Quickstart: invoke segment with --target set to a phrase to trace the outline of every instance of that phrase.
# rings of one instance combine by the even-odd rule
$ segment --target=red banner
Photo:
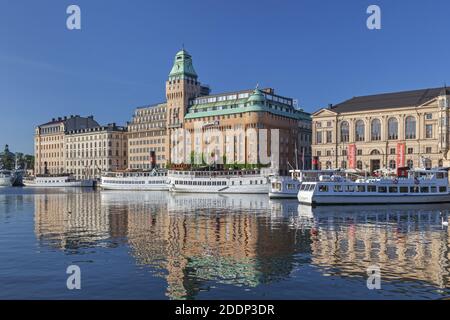
[[[356,167],[356,145],[354,144],[349,144],[347,148],[347,157],[349,165],[348,166],[349,169],[355,169]]]
[[[397,146],[397,158],[396,163],[397,161],[397,167],[404,167],[405,165],[405,154],[406,144],[404,143],[398,143]]]

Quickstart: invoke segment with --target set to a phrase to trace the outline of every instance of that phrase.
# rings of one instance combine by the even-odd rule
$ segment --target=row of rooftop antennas
[[[61,121],[66,120],[77,117],[80,117],[80,115],[71,115],[69,116],[60,117],[56,118],[52,118],[52,122],[57,121]],[[92,119],[95,117],[92,115],[91,115],[86,118]]]

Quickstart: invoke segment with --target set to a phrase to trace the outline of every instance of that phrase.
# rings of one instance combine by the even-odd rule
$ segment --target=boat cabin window
[[[328,192],[328,185],[319,185],[319,192]]]
[[[429,193],[429,187],[427,186],[423,186],[421,187],[420,188],[420,192],[423,193]]]
[[[410,187],[410,193],[418,193],[419,191],[419,187],[417,186],[412,186],[414,187]]]
[[[439,192],[447,192],[447,187],[445,186],[440,186],[439,188]]]
[[[340,185],[334,185],[334,192],[342,192],[342,186]]]
[[[353,192],[355,191],[355,187],[352,185],[348,185],[346,186],[345,187],[345,192]]]
[[[364,185],[358,185],[357,188],[357,192],[365,192],[366,190],[364,189],[366,189]]]
[[[374,185],[368,185],[367,188],[367,192],[376,192],[376,186]]]
[[[389,193],[397,193],[398,191],[398,187],[396,186],[390,186],[389,189]]]
[[[430,189],[431,194],[432,193],[436,193],[437,191],[437,187],[435,186],[431,186]]]
[[[386,193],[387,191],[387,187],[385,186],[379,186],[378,188],[378,192],[381,193]]]
[[[408,187],[404,186],[401,186],[400,189],[400,193],[408,193]]]

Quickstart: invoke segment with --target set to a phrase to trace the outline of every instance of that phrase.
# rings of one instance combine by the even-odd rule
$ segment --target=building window
[[[426,113],[425,116],[426,121],[427,120],[431,120],[432,118],[432,113]]]
[[[394,148],[390,148],[390,153],[391,155],[395,155],[396,153],[396,149]]]
[[[355,130],[355,137],[356,141],[364,141],[365,139],[365,126],[363,121],[362,120],[358,120],[356,123]]]
[[[317,144],[321,144],[322,142],[322,133],[323,132],[320,131],[316,132],[316,142]]]
[[[321,156],[321,151],[317,151],[316,153],[318,157]]]
[[[398,122],[396,118],[390,118],[388,121],[388,139],[391,140],[397,140],[398,138]]]
[[[326,142],[328,143],[332,143],[332,131],[326,131]]]
[[[374,119],[371,124],[371,139],[372,141],[376,141],[381,140],[381,123],[379,119]]]
[[[371,151],[370,155],[380,155],[380,151],[376,149],[375,149]]]
[[[327,161],[326,164],[326,169],[332,169],[332,166],[331,161]]]
[[[408,139],[416,139],[416,119],[412,116],[408,116],[405,120],[405,138]]]
[[[409,159],[408,161],[407,159],[407,167],[412,168],[413,168],[413,160]]]
[[[431,169],[432,165],[432,163],[431,159],[428,159],[428,158],[424,160],[424,165],[426,169]]]
[[[412,147],[408,147],[410,148],[407,148],[407,154],[413,154],[414,153],[414,149]]]
[[[362,155],[362,149],[357,149],[357,155],[360,156]]]
[[[331,156],[331,151],[329,150],[327,150],[326,153],[327,156]]]
[[[344,149],[343,148],[342,153],[343,156],[347,156],[347,151],[348,150]]]
[[[396,169],[396,161],[394,160],[390,160],[389,163],[389,168],[392,169]]]
[[[349,123],[346,121],[345,121],[341,123],[341,142],[348,142],[349,140]]]
[[[432,153],[432,147],[426,147],[425,149],[425,153],[429,153],[428,154]]]
[[[427,124],[425,127],[426,138],[433,138],[433,125],[431,124]]]
[[[362,170],[363,166],[363,164],[361,160],[358,160],[356,165],[357,169]]]
[[[342,169],[346,169],[347,167],[347,163],[345,160],[341,162],[341,167]]]

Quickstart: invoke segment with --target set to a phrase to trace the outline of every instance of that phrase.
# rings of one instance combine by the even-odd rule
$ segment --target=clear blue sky
[[[122,124],[130,120],[134,107],[164,101],[164,85],[175,54],[183,44],[192,55],[201,82],[211,85],[213,92],[252,88],[257,84],[274,87],[279,94],[299,99],[300,105],[309,111],[359,95],[440,86],[450,81],[450,18],[450,0],[419,1],[341,0],[258,0],[172,0],[168,1],[44,0],[0,0],[0,149],[7,142],[13,151],[32,152],[34,126],[55,117],[73,114],[92,115],[101,123],[115,122]],[[82,12],[82,31],[66,30],[66,7],[71,4],[80,5]],[[371,4],[380,5],[382,12],[382,30],[372,32],[366,28],[366,9]]]

